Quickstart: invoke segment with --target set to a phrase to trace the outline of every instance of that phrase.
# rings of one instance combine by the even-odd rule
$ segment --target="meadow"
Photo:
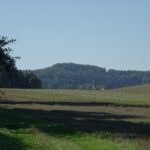
[[[4,93],[2,96],[0,102],[0,150],[149,150],[150,148],[150,85],[145,85],[143,86],[139,86],[110,90],[52,90],[10,89],[0,89]]]

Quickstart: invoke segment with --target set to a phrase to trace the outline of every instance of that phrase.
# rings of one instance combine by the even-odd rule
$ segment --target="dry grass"
[[[95,143],[98,139],[110,141],[117,144],[118,147],[122,143],[121,149],[129,150],[144,149],[148,150],[150,146],[150,86],[148,85],[142,87],[126,88],[114,90],[102,91],[98,91],[54,90],[22,90],[2,89],[6,93],[0,102],[0,114],[1,120],[0,127],[0,131],[3,131],[3,128],[7,129],[8,131],[23,132],[23,136],[30,134],[36,134],[40,137],[41,133],[47,136],[58,137],[66,142],[65,138],[73,139],[78,134],[94,138],[93,143],[98,144]],[[73,141],[71,139],[71,144],[84,144],[79,142],[81,140]],[[131,146],[125,147],[126,143]],[[93,145],[93,150],[97,147]],[[88,145],[89,141],[88,143],[84,142]],[[91,146],[89,144],[88,148]],[[79,136],[76,137],[79,139]]]

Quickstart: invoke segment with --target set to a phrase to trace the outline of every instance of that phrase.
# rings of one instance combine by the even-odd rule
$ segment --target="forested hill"
[[[43,88],[65,89],[92,89],[111,88],[116,88],[129,86],[145,84],[146,83],[150,83],[150,71],[126,71],[110,70],[106,71],[106,69],[100,67],[88,65],[84,65],[69,63],[64,63],[60,64],[56,64],[51,67],[43,69],[33,71],[33,73],[35,73],[39,79],[41,79],[43,84]]]

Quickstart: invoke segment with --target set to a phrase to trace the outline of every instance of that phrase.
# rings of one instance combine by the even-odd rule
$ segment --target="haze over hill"
[[[127,70],[129,71],[124,71],[109,69],[107,72],[105,68],[104,68],[96,66],[71,63],[59,63],[50,67],[42,69],[32,71],[41,80],[43,84],[43,88],[64,89],[91,89],[112,88],[116,88],[129,86],[145,84],[146,83],[150,83],[150,71],[133,71]]]

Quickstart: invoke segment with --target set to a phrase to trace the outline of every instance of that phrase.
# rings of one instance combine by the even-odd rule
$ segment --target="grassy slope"
[[[14,100],[31,101],[29,100],[36,101],[63,101],[67,102],[74,101],[79,102],[83,101],[92,102],[108,102],[122,104],[132,104],[137,105],[135,104],[146,105],[150,105],[150,85],[145,85],[143,86],[137,86],[130,88],[125,88],[114,90],[96,91],[76,90],[30,90],[10,89],[3,89],[1,90],[8,94],[5,94],[3,98],[3,99]]]
[[[88,91],[54,90],[22,90],[2,89],[5,93],[3,100],[0,105],[0,150],[51,150],[121,150],[148,150],[150,146],[150,140],[149,136],[150,132],[149,124],[150,120],[149,116],[150,94],[150,86],[148,85],[136,87],[105,91]],[[50,103],[36,105],[31,103],[32,104],[25,105],[21,103],[5,103],[6,100],[12,100],[16,102],[28,101],[32,102],[79,102],[85,102],[84,105],[87,103],[100,102],[107,103],[103,106],[74,106],[67,104],[69,107],[63,106],[62,103],[56,103],[62,106],[56,106],[58,107],[56,111],[54,106],[48,106]]]

